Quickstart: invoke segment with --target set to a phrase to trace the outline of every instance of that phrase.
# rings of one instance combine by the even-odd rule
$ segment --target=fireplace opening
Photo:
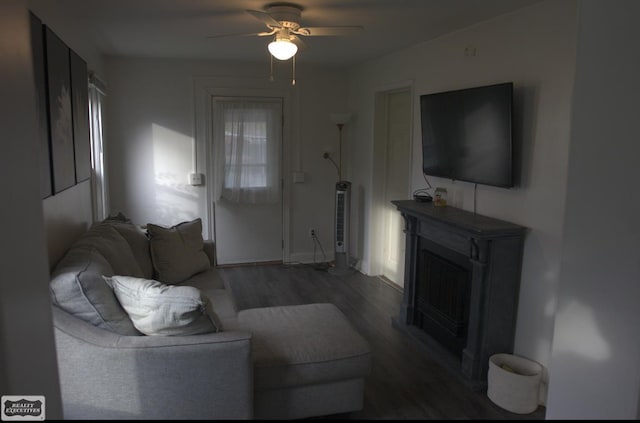
[[[444,248],[425,239],[421,239],[418,254],[417,279],[414,312],[414,324],[424,331],[449,351],[455,357],[461,361],[463,350],[467,343],[467,332],[469,321],[469,311],[471,275],[471,264],[466,256]]]

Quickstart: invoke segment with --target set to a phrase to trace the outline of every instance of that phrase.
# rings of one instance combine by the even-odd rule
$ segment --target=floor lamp
[[[335,275],[345,275],[352,272],[350,261],[350,218],[351,196],[351,182],[342,180],[342,130],[344,126],[350,119],[350,114],[343,113],[337,114],[338,113],[329,115],[337,127],[339,132],[339,164],[336,166],[338,171],[338,181],[335,187],[334,228],[334,234],[335,266],[328,270],[329,273]],[[324,158],[329,158],[327,154]]]

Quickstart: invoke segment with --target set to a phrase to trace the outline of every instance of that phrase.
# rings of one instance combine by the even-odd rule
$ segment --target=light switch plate
[[[304,183],[305,181],[305,173],[301,171],[295,171],[297,172],[293,172],[293,183]]]

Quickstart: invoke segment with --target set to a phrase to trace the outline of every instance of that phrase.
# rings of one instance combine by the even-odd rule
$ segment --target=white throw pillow
[[[135,327],[141,332],[147,335],[192,335],[219,331],[221,328],[208,300],[199,289],[189,286],[166,285],[154,280],[125,276],[103,276],[104,280],[113,290],[120,303],[129,316]]]

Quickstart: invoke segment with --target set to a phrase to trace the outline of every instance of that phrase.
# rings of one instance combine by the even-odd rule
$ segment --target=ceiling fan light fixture
[[[269,52],[277,59],[282,61],[287,60],[291,58],[297,53],[298,47],[294,43],[289,40],[283,39],[277,39],[269,44],[268,47]]]

